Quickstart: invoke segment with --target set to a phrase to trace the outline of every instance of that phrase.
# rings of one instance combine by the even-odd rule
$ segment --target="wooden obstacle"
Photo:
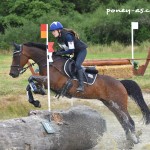
[[[115,78],[129,78],[133,77],[133,75],[143,76],[148,66],[150,59],[150,47],[148,53],[148,54],[146,59],[140,59],[142,58],[134,59],[114,59],[98,60],[85,60],[83,64],[83,66],[95,66],[99,73],[103,75],[107,75],[111,76]],[[136,61],[134,60],[146,60],[145,64],[138,67],[138,69],[135,69],[133,63],[132,65],[132,61]]]
[[[96,66],[96,68],[99,72],[99,74],[104,75],[113,76],[111,77],[118,78],[132,78],[133,76],[132,66],[131,64],[129,65],[114,65],[110,66],[112,65],[108,66]]]
[[[83,62],[83,66],[105,66],[120,65],[127,65],[131,64],[129,59],[106,59],[104,60],[86,60]]]
[[[101,75],[106,75],[111,76],[115,78],[129,78],[133,77],[132,65],[129,59],[106,59],[104,60],[86,60],[83,62],[83,66],[95,66],[97,70],[98,70]]]

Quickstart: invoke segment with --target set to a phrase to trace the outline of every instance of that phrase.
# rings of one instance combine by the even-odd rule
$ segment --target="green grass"
[[[119,42],[116,42],[112,43],[112,44],[108,46],[109,45],[100,45],[90,46],[88,49],[87,59],[104,59],[121,58],[132,58],[131,50],[131,46],[125,46],[121,44],[117,43]],[[146,43],[143,43],[139,46],[134,46],[134,58],[146,58],[149,46],[149,43],[145,42]]]
[[[40,100],[42,105],[42,108],[36,108],[34,107],[28,102],[26,94],[26,90],[25,90],[28,83],[27,79],[31,74],[32,73],[28,70],[22,75],[18,78],[13,78],[9,76],[10,64],[11,66],[12,59],[12,55],[13,54],[10,53],[6,54],[0,54],[0,107],[0,120],[3,119],[13,118],[16,117],[27,116],[29,110],[37,109],[44,110],[42,109],[47,109],[47,94],[46,96],[42,96],[34,95],[36,100]],[[89,46],[88,51],[87,59],[102,59],[123,58],[131,58],[131,47],[129,46],[123,46],[117,43],[112,44],[114,45],[108,46],[107,45],[101,46]],[[142,90],[150,90],[150,79],[149,81],[150,73],[149,65],[144,76],[135,76],[130,80],[134,80],[141,86]],[[143,46],[136,46],[135,49],[135,58],[145,58],[147,57],[148,47],[145,48],[143,43]],[[57,101],[56,98],[52,98],[52,109],[62,109],[71,107],[69,102],[65,102]],[[143,59],[142,61],[138,61],[140,65],[144,63]]]

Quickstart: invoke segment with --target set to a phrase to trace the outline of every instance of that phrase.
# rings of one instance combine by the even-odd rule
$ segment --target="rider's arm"
[[[66,40],[68,45],[68,50],[63,51],[63,52],[60,53],[64,54],[70,54],[74,53],[74,48],[75,50],[74,44],[74,40],[72,35],[71,34],[67,34],[66,36]]]

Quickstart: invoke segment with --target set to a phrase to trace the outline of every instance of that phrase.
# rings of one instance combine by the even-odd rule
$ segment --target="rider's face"
[[[59,35],[59,34],[58,30],[54,30],[53,32],[52,30],[52,33],[54,37],[58,37]]]

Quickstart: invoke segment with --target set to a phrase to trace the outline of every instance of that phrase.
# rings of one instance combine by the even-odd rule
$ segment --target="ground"
[[[81,103],[85,103],[85,104],[89,105],[95,109],[97,109],[105,119],[106,121],[107,127],[107,131],[104,135],[99,141],[97,146],[90,150],[111,150],[109,149],[118,150],[128,150],[132,147],[132,150],[149,150],[150,148],[150,125],[145,125],[143,122],[141,113],[135,114],[131,114],[132,117],[135,122],[136,130],[137,134],[140,134],[140,143],[133,146],[127,141],[123,130],[121,126],[115,117],[102,103],[97,100],[84,100],[74,99],[74,98],[70,100],[71,99],[66,99],[62,98],[59,100],[71,102],[70,103],[70,105],[77,105]],[[144,93],[144,98],[147,104],[150,106],[150,102],[149,97],[150,99],[150,94],[148,93]],[[136,105],[133,101],[129,99],[129,105],[136,107]],[[131,111],[132,113],[132,110]]]

